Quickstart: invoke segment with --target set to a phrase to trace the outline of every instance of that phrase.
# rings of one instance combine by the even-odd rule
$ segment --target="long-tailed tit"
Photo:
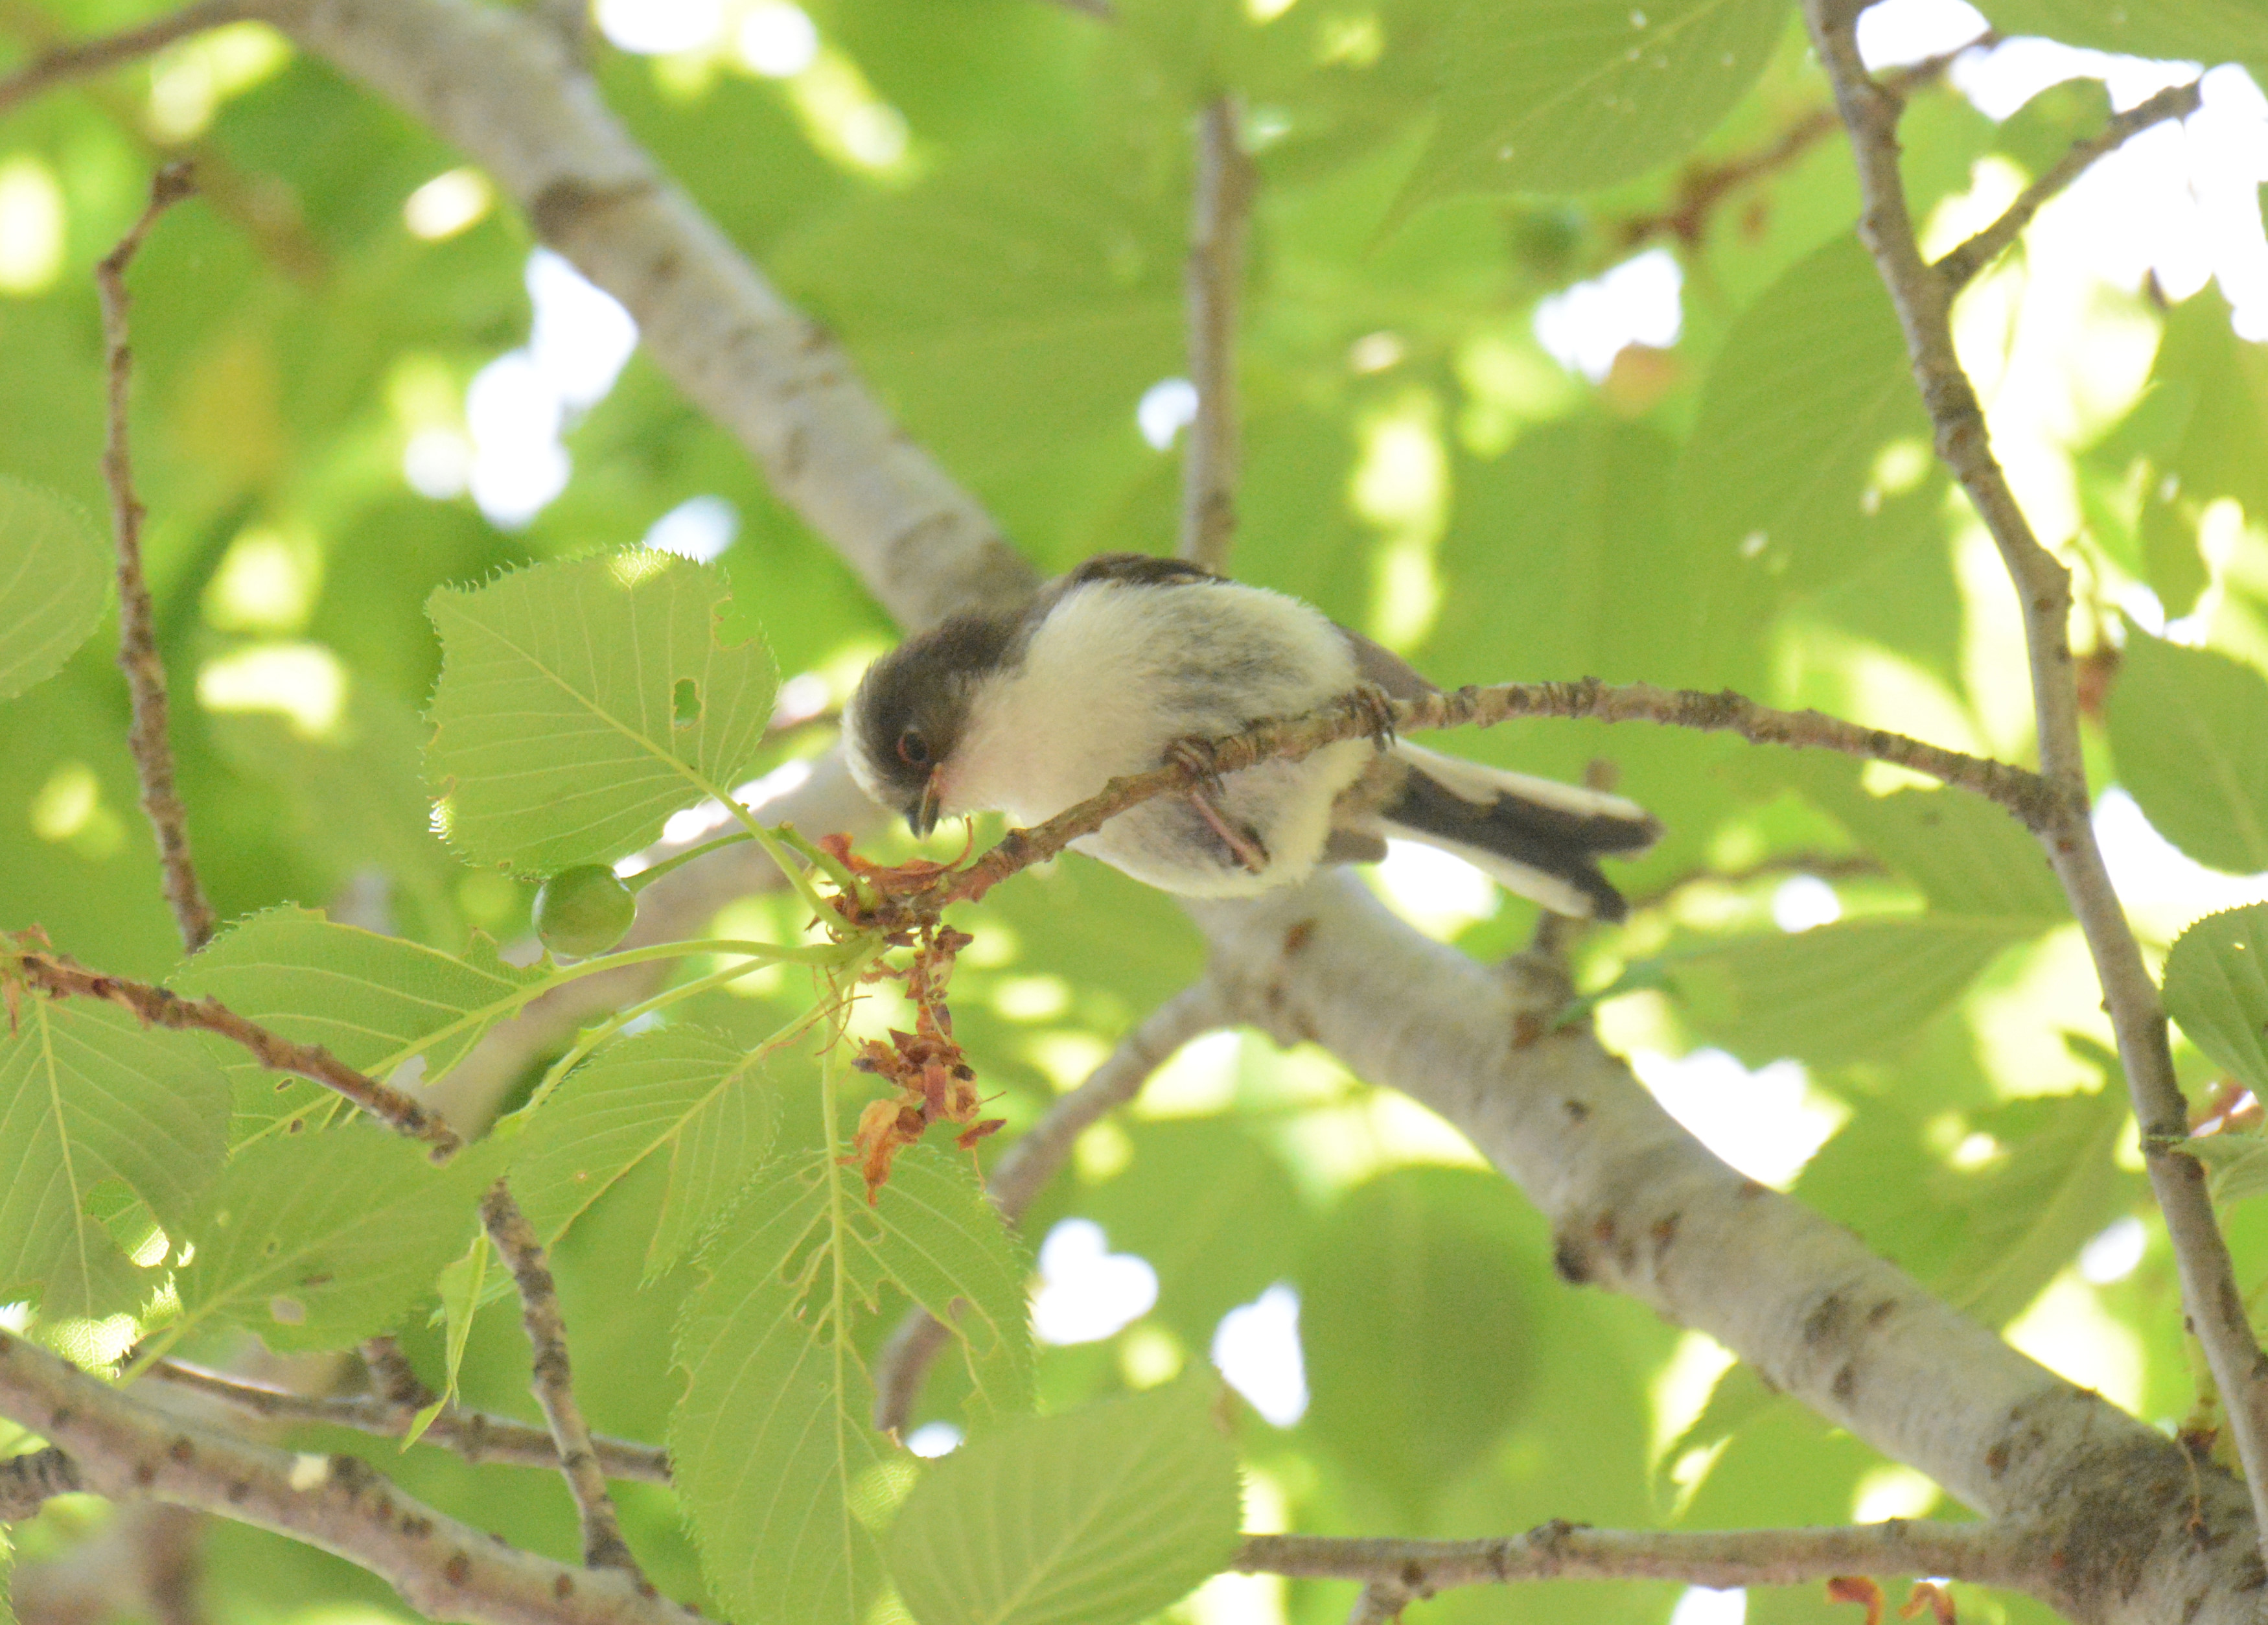
[[[909,640],[871,667],[847,708],[850,768],[865,791],[925,835],[940,816],[998,809],[1020,824],[1035,824],[1100,792],[1111,778],[1158,767],[1183,742],[1230,735],[1262,720],[1304,713],[1370,683],[1393,698],[1416,698],[1432,687],[1397,657],[1292,597],[1227,580],[1189,564],[1138,554],[1100,555],[1046,586],[1021,608],[961,616]],[[1245,895],[1307,877],[1318,862],[1380,859],[1388,835],[1418,839],[1469,860],[1511,890],[1567,916],[1622,919],[1626,904],[1597,868],[1600,855],[1640,853],[1660,831],[1641,807],[1616,796],[1495,769],[1397,742],[1386,750],[1359,739],[1334,743],[1296,762],[1276,759],[1135,806],[1071,845],[1155,887],[1197,897]]]

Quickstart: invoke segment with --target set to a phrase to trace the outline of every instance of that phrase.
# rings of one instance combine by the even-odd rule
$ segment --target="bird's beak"
[[[925,838],[931,834],[939,816],[941,794],[939,771],[934,769],[925,780],[922,794],[909,821],[913,834],[918,838]]]

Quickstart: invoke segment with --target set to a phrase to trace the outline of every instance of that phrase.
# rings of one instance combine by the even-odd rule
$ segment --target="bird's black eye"
[[[918,767],[928,765],[931,759],[929,748],[926,742],[917,731],[909,729],[900,735],[896,743],[896,750],[901,760],[908,764]]]

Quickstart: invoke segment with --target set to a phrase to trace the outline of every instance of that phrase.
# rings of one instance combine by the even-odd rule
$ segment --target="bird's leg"
[[[1210,789],[1199,786],[1186,793],[1192,806],[1243,868],[1254,874],[1263,873],[1271,861],[1270,855],[1256,832],[1248,827],[1239,829],[1232,825],[1213,801]]]
[[[1381,753],[1390,750],[1395,742],[1397,728],[1394,700],[1376,683],[1363,683],[1342,698],[1339,703],[1344,711],[1365,723],[1365,730]]]
[[[1211,742],[1204,736],[1189,735],[1174,741],[1164,748],[1163,759],[1166,764],[1180,767],[1189,773],[1198,789],[1218,789],[1221,779],[1217,756]]]

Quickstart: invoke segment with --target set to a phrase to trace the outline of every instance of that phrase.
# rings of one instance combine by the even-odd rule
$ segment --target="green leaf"
[[[14,1549],[6,1528],[0,1525],[0,1625],[17,1625],[17,1618],[11,1602],[14,1565]]]
[[[485,1231],[476,1232],[464,1256],[443,1267],[438,1280],[438,1304],[434,1314],[444,1325],[445,1382],[433,1401],[417,1412],[400,1446],[405,1452],[456,1398],[464,1355],[475,1316],[482,1308],[512,1290],[509,1271],[491,1271],[492,1245]]]
[[[2241,875],[2268,870],[2268,682],[2255,669],[2215,651],[2176,646],[2132,630],[2108,709],[2109,734],[2120,782],[2132,794],[2153,825],[2193,860]]]
[[[2130,1112],[2123,1079],[2112,1060],[2103,1087],[2093,1093],[2017,1100],[1970,1119],[1970,1130],[1991,1134],[2002,1149],[1982,1170],[1964,1171],[1940,1166],[1918,1195],[1926,1205],[1963,1215],[1957,1251],[1945,1269],[1933,1273],[1927,1284],[1957,1307],[1989,1326],[2003,1326],[2029,1305],[2086,1243],[2129,1207],[2132,1180],[2117,1167],[2115,1152]]]
[[[55,674],[95,629],[107,603],[110,577],[107,550],[77,507],[53,491],[0,474],[0,699],[10,698]]]
[[[1305,1424],[1414,1517],[1425,1514],[1454,1478],[1482,1457],[1527,1400],[1533,1361],[1528,1340],[1538,1262],[1524,1242],[1519,1200],[1498,1177],[1471,1170],[1411,1166],[1388,1172],[1348,1193],[1316,1235],[1299,1274],[1303,1345],[1312,1400]]]
[[[1627,180],[1687,151],[1722,120],[1760,75],[1778,42],[1788,9],[1784,0],[1668,0],[1668,4],[1631,4],[1627,0],[1539,0],[1512,6],[1476,2],[1464,5],[1450,30],[1437,130],[1404,192],[1403,208],[1460,191],[1583,191]]]
[[[1839,1065],[1896,1052],[1934,1015],[1955,1001],[2002,950],[2038,933],[2037,919],[1929,915],[1918,918],[1880,918],[1840,921],[1799,933],[1747,938],[1668,964],[1689,1019],[1702,1034],[1750,1066],[1788,1055],[1815,1066]]]
[[[1817,591],[1845,580],[1896,550],[1939,540],[1943,479],[1931,452],[1931,427],[1910,374],[1902,332],[1868,255],[1853,237],[1845,233],[1793,266],[1736,321],[1710,372],[1691,437],[1679,465],[1675,513],[1681,532],[1705,561],[1741,561],[1764,596]]]
[[[185,1037],[145,1030],[127,1012],[94,1001],[27,997],[0,1028],[0,1301],[33,1290],[49,1318],[100,1315],[133,1308],[148,1296],[152,1284],[122,1252],[99,1220],[121,1191],[141,1202],[176,1243],[202,1190],[218,1173],[225,1156],[229,1095],[228,1081],[198,1043]]]
[[[673,1415],[669,1440],[678,1489],[703,1550],[705,1572],[720,1604],[736,1619],[806,1625],[858,1625],[884,1577],[873,1528],[912,1470],[872,1429],[873,1390],[856,1341],[890,1286],[954,1326],[980,1402],[992,1414],[1021,1410],[1029,1401],[1031,1370],[1024,1296],[1028,1266],[962,1160],[918,1147],[901,1156],[876,1205],[868,1208],[858,1173],[823,1152],[777,1161],[762,1172],[703,1265],[708,1278],[688,1302],[679,1328],[675,1362],[689,1374],[686,1395]]]
[[[2200,61],[2209,65],[2226,61],[2244,61],[2257,65],[2268,60],[2268,28],[2253,0],[2156,0],[2139,6],[2124,0],[1987,0],[1980,8],[2003,33],[2042,35],[2077,46],[2145,57]]]
[[[551,977],[542,966],[522,969],[504,964],[489,939],[475,934],[468,957],[460,958],[401,939],[330,922],[317,912],[284,905],[256,914],[216,938],[170,978],[170,986],[187,996],[214,996],[232,1010],[296,1042],[320,1045],[347,1065],[382,1077],[416,1053],[424,1055],[423,1083],[429,1085],[460,1059],[491,1024],[526,1003]],[[274,1127],[334,1097],[311,1083],[273,1088],[276,1077],[246,1061],[232,1064],[263,1127]]]
[[[1149,1617],[1226,1565],[1240,1543],[1241,1483],[1235,1451],[1219,1418],[1219,1383],[1207,1369],[1166,1386],[1060,1414],[1023,1420],[990,1437],[966,1443],[924,1478],[909,1497],[890,1535],[888,1567],[919,1625],[1126,1625]]]
[[[2139,538],[2140,570],[2171,616],[2189,613],[2209,579],[2198,535],[2205,509],[2219,499],[2235,499],[2255,521],[2268,512],[2268,469],[2257,449],[2268,438],[2268,345],[2243,341],[2232,330],[2230,306],[2211,284],[2168,314],[2148,388],[2124,419],[2086,453],[2087,463],[2124,483],[2139,502],[2132,523]]]
[[[429,778],[443,797],[449,839],[471,860],[543,875],[576,864],[608,861],[652,841],[668,815],[703,797],[724,798],[753,765],[770,712],[777,674],[760,642],[725,644],[716,624],[729,592],[719,572],[649,549],[523,568],[475,588],[441,587],[427,605],[443,642],[444,665],[430,712],[436,730],[426,757]]]
[[[514,1189],[531,1222],[549,1245],[616,1180],[652,1156],[667,1163],[667,1186],[645,1266],[649,1280],[668,1267],[725,1211],[768,1156],[777,1128],[779,1104],[763,1068],[770,1045],[749,1051],[716,1034],[692,1027],[664,1027],[619,1039],[572,1071],[537,1116],[513,1158]]]
[[[352,1125],[329,1132],[276,1138],[240,1150],[186,1225],[195,1255],[178,1276],[182,1310],[177,1335],[218,1318],[251,1328],[277,1352],[342,1348],[395,1326],[463,1248],[480,1192],[494,1175],[494,1154],[477,1147],[458,1155],[446,1167],[433,1167],[426,1147],[372,1126]]]
[[[1112,1179],[1075,1198],[1069,1209],[1101,1223],[1115,1250],[1138,1254],[1153,1267],[1160,1282],[1157,1311],[1190,1347],[1205,1347],[1223,1315],[1290,1274],[1308,1217],[1299,1190],[1280,1158],[1233,1119],[1196,1119],[1127,1124],[1133,1157]]]
[[[2164,966],[2164,995],[2167,1012],[2190,1040],[2257,1095],[2268,1099],[2268,905],[2254,904],[2210,915],[2191,925],[2174,943]]]
[[[2257,1133],[2225,1130],[2208,1135],[2183,1139],[2176,1148],[2198,1161],[2207,1171],[2212,1198],[2217,1204],[2228,1205],[2268,1191],[2268,1142]]]
[[[1933,915],[1970,915],[2009,920],[2036,920],[2043,928],[2069,919],[2068,903],[2038,842],[2000,807],[1962,790],[1906,789],[1879,797],[1864,789],[1858,764],[1800,752],[1786,770],[1800,782],[1807,796],[1844,826],[1861,846],[1914,883],[1926,895]]]

